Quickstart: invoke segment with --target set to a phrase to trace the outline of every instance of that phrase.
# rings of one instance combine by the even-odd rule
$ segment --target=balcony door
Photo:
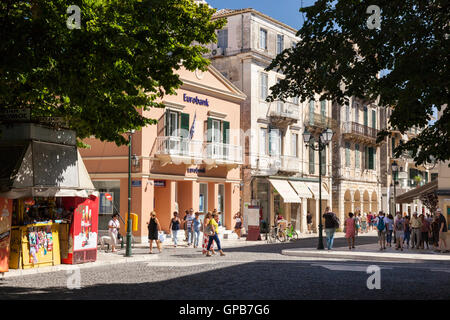
[[[221,153],[221,146],[220,146],[222,138],[221,131],[221,122],[218,120],[212,119],[212,124],[211,131],[212,129],[211,136],[211,142],[213,143],[212,147],[213,155],[216,157],[220,157]]]

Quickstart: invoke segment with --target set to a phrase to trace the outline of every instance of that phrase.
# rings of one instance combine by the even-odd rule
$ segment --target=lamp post
[[[312,134],[305,130],[303,134],[303,139],[305,144],[307,148],[309,147],[316,151],[319,151],[319,234],[318,245],[317,250],[324,250],[323,237],[322,212],[322,198],[321,194],[322,178],[321,179],[322,173],[322,158],[320,152],[326,148],[326,147],[332,139],[334,132],[328,128],[320,133],[319,140],[317,145],[311,144]]]
[[[131,130],[128,132],[129,138],[129,142],[128,146],[129,150],[128,159],[128,196],[127,227],[126,244],[126,248],[125,257],[131,257],[132,252],[131,251],[131,240],[132,242],[131,226],[132,224],[130,211],[131,209],[131,169],[132,157],[131,153],[132,149],[132,136],[135,132],[135,130]]]
[[[394,185],[394,211],[393,213],[395,216],[396,212],[396,188],[397,180],[398,166],[395,160],[394,160],[391,166],[393,175]]]

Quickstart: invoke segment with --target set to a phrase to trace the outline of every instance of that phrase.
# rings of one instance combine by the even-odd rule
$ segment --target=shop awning
[[[319,185],[318,183],[306,182],[305,183],[310,190],[314,196],[315,199],[319,199]],[[322,184],[321,189],[321,199],[324,200],[329,200],[329,194],[326,190]]]
[[[284,202],[287,203],[299,203],[302,201],[301,200],[297,194],[291,186],[287,180],[269,179],[268,179],[272,185],[282,197]]]
[[[436,192],[438,188],[438,180],[436,179],[420,187],[411,190],[400,195],[396,196],[395,202],[398,203],[412,203],[414,199],[418,199],[419,198],[423,195],[434,192]]]
[[[22,146],[22,150],[18,147],[12,152],[5,155],[8,160],[3,160],[2,163],[6,163],[10,165],[4,167],[1,173],[0,186],[0,197],[14,199],[26,197],[64,197],[74,196],[87,198],[92,194],[96,195],[95,189],[76,146],[69,146],[33,141],[26,145]]]
[[[305,183],[301,181],[295,181],[289,180],[289,182],[297,193],[300,198],[313,198],[313,194]]]

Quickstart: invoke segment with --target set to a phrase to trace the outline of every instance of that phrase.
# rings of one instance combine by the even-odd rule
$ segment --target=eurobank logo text
[[[183,94],[183,101],[186,102],[193,103],[195,104],[209,106],[208,99],[200,99],[196,96],[195,98],[188,96],[185,94]]]

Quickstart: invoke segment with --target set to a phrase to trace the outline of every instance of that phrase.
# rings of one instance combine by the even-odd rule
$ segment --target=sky
[[[299,11],[303,1],[303,7],[312,5],[315,1],[313,0],[240,0],[205,0],[209,5],[217,9],[237,9],[252,8],[265,14],[298,30],[301,26],[303,22],[303,18]]]

